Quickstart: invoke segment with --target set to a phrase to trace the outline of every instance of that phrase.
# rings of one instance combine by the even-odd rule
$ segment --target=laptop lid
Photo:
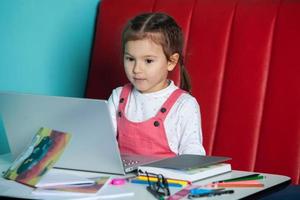
[[[13,93],[0,93],[0,114],[2,117],[13,159],[14,159],[30,144],[31,140],[40,127],[46,127],[57,130],[71,133],[72,136],[70,141],[58,162],[57,162],[54,167],[99,172],[103,172],[119,174],[124,174],[124,169],[114,131],[107,103],[105,100],[101,100],[82,98],[63,97]]]

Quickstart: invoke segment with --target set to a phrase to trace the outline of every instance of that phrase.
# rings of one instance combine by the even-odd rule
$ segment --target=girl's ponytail
[[[187,70],[186,69],[184,65],[183,60],[181,57],[179,61],[180,73],[180,88],[190,93],[191,93],[191,82],[190,77]]]

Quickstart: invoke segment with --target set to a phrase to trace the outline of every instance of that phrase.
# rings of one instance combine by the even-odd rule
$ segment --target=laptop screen
[[[70,141],[58,162],[55,165],[55,167],[79,170],[124,174],[124,170],[110,115],[107,103],[107,101],[103,100],[89,99],[83,98],[63,97],[40,95],[13,93],[0,93],[0,113],[3,119],[6,134],[13,158],[15,158],[30,144],[31,140],[40,127],[45,127],[60,131],[71,133],[72,136]]]

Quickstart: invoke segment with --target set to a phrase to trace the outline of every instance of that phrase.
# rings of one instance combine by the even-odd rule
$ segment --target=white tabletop
[[[290,178],[286,176],[270,174],[259,173],[267,178],[260,180],[264,184],[264,188],[232,188],[235,192],[232,194],[228,194],[220,196],[200,198],[204,200],[207,199],[211,200],[220,199],[231,200],[236,199],[240,199],[248,196],[276,186],[282,184],[289,182]],[[150,200],[155,199],[153,195],[149,193],[146,189],[146,185],[135,184],[131,183],[127,183],[120,186],[111,185],[107,185],[100,194],[117,194],[124,193],[131,196],[116,197],[112,199],[121,199],[128,200],[137,199]],[[34,199],[40,199],[42,198],[32,195],[33,188],[24,185],[13,181],[6,180],[1,177],[0,180],[0,196],[6,196],[23,198]],[[248,174],[252,174],[254,172],[249,172],[233,170],[232,172],[227,173],[200,181],[193,184],[198,185],[204,185],[210,183],[214,181],[237,177],[244,176]],[[1,172],[5,171],[9,167],[10,163],[7,155],[2,155],[0,158],[0,168]],[[70,170],[65,170],[69,173],[72,173],[86,177],[95,177],[103,174],[98,173],[86,172]],[[73,197],[68,198],[64,197],[43,197],[43,199],[76,199]],[[95,197],[83,198],[75,198],[78,199],[107,199],[100,196],[93,196]],[[183,188],[180,188],[170,187],[171,195]],[[61,169],[53,169],[51,170],[65,171]],[[122,177],[120,176],[113,175],[113,177]],[[126,176],[131,176],[134,174],[129,174]],[[129,193],[134,194],[133,196]]]

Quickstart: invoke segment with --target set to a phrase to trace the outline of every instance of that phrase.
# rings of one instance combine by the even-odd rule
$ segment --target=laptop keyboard
[[[125,167],[132,166],[137,164],[140,162],[138,160],[124,159],[122,159],[123,163]]]

